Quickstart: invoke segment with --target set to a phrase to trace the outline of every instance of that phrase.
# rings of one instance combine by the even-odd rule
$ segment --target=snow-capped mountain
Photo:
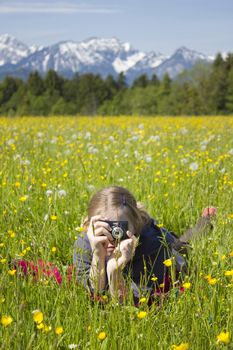
[[[36,46],[29,47],[25,44],[18,40],[14,37],[9,35],[10,34],[2,34],[4,35],[0,35],[0,66],[10,63],[11,64],[15,64],[19,62],[22,58],[26,57],[31,53],[37,51],[38,47]]]
[[[168,57],[160,53],[151,52],[147,53],[135,49],[128,43],[123,43],[115,38],[108,39],[100,38],[93,38],[80,42],[66,41],[57,43],[47,47],[29,47],[6,33],[0,37],[0,78],[10,75],[26,78],[31,71],[37,70],[40,74],[44,75],[49,69],[53,69],[63,76],[70,78],[76,73],[82,74],[89,73],[99,74],[104,78],[110,74],[115,77],[122,72],[125,74],[128,83],[132,83],[134,79],[142,74],[147,74],[150,78],[154,73],[160,78],[167,72],[173,78],[178,74],[185,69],[189,69],[199,60],[208,61],[209,57],[181,46],[172,56]]]

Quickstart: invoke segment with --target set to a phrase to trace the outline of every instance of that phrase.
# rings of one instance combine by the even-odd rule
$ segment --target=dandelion
[[[12,317],[8,315],[5,315],[1,317],[1,324],[5,327],[9,326],[13,321]]]
[[[51,215],[50,218],[52,221],[56,221],[57,220],[57,216],[55,215]]]
[[[64,331],[64,330],[62,326],[59,326],[55,328],[55,332],[57,335],[61,335]]]
[[[165,259],[167,260],[163,261],[163,264],[168,267],[170,267],[172,264],[172,259]]]
[[[59,190],[57,193],[59,198],[62,198],[66,196],[66,191],[64,190]]]
[[[219,281],[215,278],[211,278],[207,280],[209,284],[213,286],[214,285]]]
[[[194,162],[192,163],[190,163],[189,168],[193,171],[199,170],[198,169],[199,166],[198,163]]]
[[[22,196],[19,198],[19,201],[24,202],[28,199],[28,196],[26,195]]]
[[[77,344],[69,344],[68,347],[70,349],[76,349],[77,348]]]
[[[156,280],[157,282],[158,278],[154,276],[152,278],[151,276],[151,281],[155,282]]]
[[[33,319],[36,324],[38,324],[42,323],[43,319],[43,313],[39,310],[35,310],[31,313],[33,314]]]
[[[98,334],[98,339],[102,341],[107,337],[107,336],[106,332],[103,331]]]
[[[225,271],[224,275],[227,276],[233,276],[233,270],[229,270]]]
[[[145,311],[140,311],[137,315],[138,318],[141,319],[145,318],[147,314],[147,312]]]
[[[53,191],[52,190],[48,190],[45,192],[47,197],[50,197],[53,193]]]
[[[182,343],[179,345],[172,345],[172,348],[170,349],[175,350],[188,350],[189,348],[189,344],[187,343]]]
[[[37,325],[37,329],[39,329],[40,330],[44,328],[44,324],[42,322],[38,324]]]
[[[226,345],[229,344],[230,340],[230,333],[228,332],[221,332],[217,337],[217,343],[222,343]]]
[[[47,333],[51,331],[52,327],[47,325],[44,325],[43,330],[43,332]]]
[[[16,273],[16,269],[12,269],[14,270],[8,270],[8,274],[11,276],[14,276]]]
[[[189,282],[185,282],[184,284],[183,282],[183,287],[186,289],[190,289],[191,287],[191,283]]]
[[[144,303],[148,300],[144,297],[143,297],[142,298],[141,297],[139,301],[141,302],[139,303]]]
[[[21,184],[19,183],[21,182],[15,182],[15,187],[19,188]]]
[[[51,252],[54,253],[58,250],[57,249],[54,245],[51,249]]]

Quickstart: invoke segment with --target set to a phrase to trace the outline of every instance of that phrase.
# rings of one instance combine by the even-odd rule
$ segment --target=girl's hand
[[[105,257],[107,253],[107,248],[109,244],[113,242],[113,239],[111,233],[110,235],[111,228],[108,223],[99,220],[106,220],[106,218],[104,218],[99,215],[98,215],[91,218],[89,227],[87,233],[88,238],[91,246],[92,252],[92,253],[100,258],[105,258]]]
[[[107,263],[107,268],[108,272],[113,272],[111,271],[116,270],[119,268],[123,269],[122,268],[133,258],[138,239],[129,231],[127,231],[127,234],[129,238],[119,242],[117,246],[111,254]]]

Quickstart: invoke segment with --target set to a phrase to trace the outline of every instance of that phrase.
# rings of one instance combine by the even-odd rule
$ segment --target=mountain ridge
[[[59,74],[71,79],[75,73],[81,74],[88,73],[99,74],[105,79],[109,74],[116,78],[120,73],[124,73],[127,83],[131,84],[135,78],[143,74],[147,74],[150,79],[154,73],[161,79],[164,74],[168,73],[172,79],[184,70],[192,68],[194,64],[200,61],[205,62],[211,62],[214,58],[183,46],[179,47],[172,55],[167,56],[159,52],[152,51],[148,52],[144,52],[134,48],[129,42],[121,42],[117,37],[105,38],[92,37],[79,42],[71,40],[64,40],[48,46],[28,46],[14,37],[8,34],[0,35],[0,79],[7,75],[17,76],[25,80],[30,72],[37,70],[41,75],[45,75],[49,69],[53,69]]]

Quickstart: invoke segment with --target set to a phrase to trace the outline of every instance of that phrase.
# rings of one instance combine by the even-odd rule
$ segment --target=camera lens
[[[113,238],[120,240],[123,236],[123,232],[122,228],[118,227],[114,227],[112,230],[112,234]]]

